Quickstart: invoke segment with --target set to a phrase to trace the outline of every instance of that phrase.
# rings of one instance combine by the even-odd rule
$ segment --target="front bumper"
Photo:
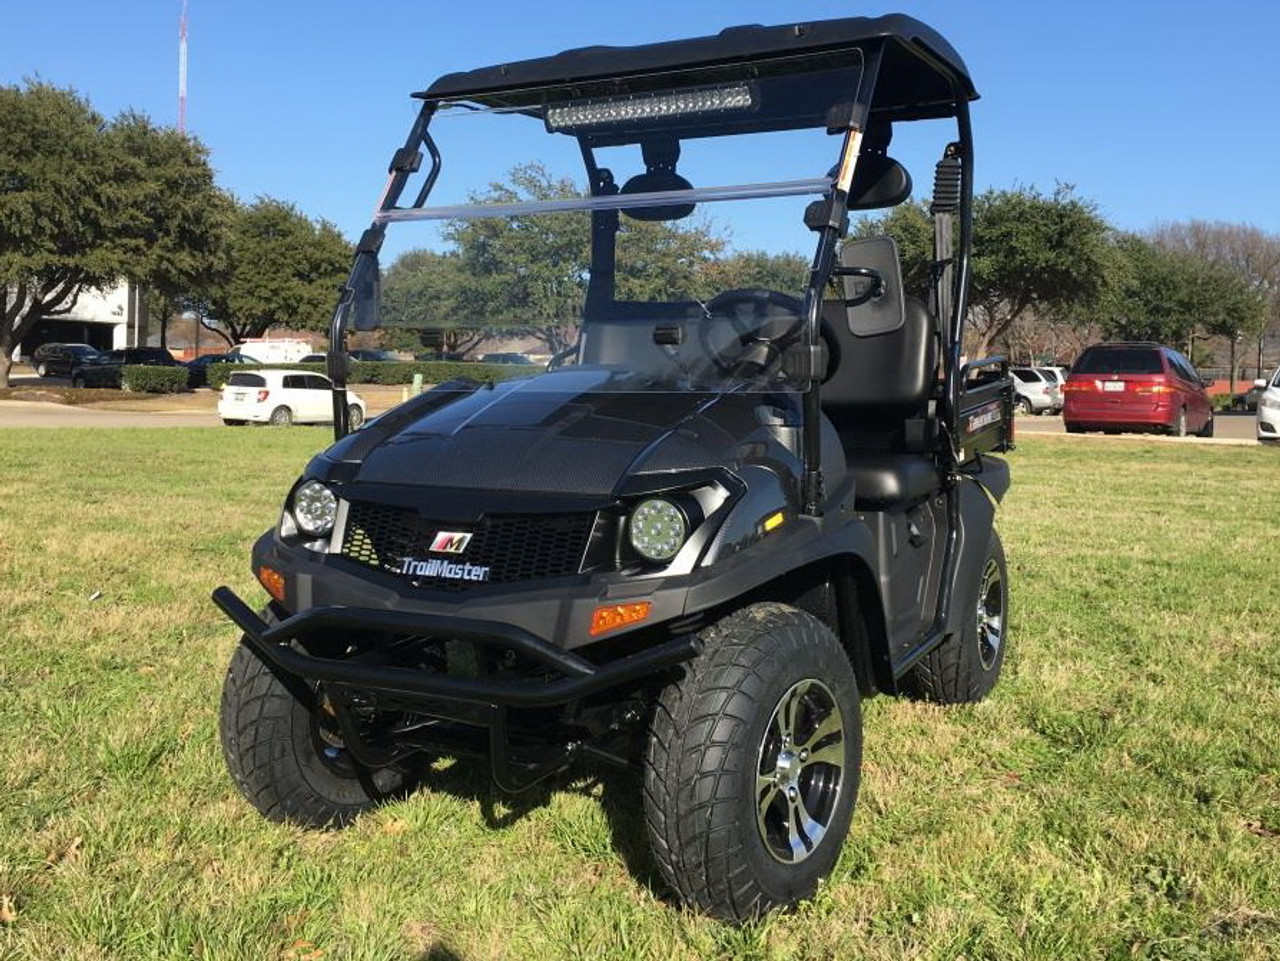
[[[336,717],[348,752],[368,768],[383,767],[424,749],[421,745],[373,744],[363,737],[350,709],[357,702],[374,698],[443,722],[454,732],[432,746],[447,753],[476,753],[487,756],[493,780],[504,791],[519,792],[567,767],[579,751],[588,750],[580,739],[549,739],[540,747],[530,747],[525,730],[518,748],[513,740],[510,713],[563,706],[652,676],[699,654],[702,642],[690,633],[603,664],[595,664],[510,624],[418,612],[331,607],[309,608],[272,625],[262,619],[225,585],[213,591],[213,600],[243,632],[243,641],[289,685],[301,680],[309,686],[319,682],[327,695],[327,709]],[[310,633],[343,628],[445,636],[452,640],[512,650],[540,668],[536,677],[521,679],[465,676],[315,655],[297,641]],[[484,732],[479,743],[464,732]]]
[[[1269,407],[1265,407],[1259,404],[1256,416],[1256,430],[1258,440],[1262,442],[1275,442],[1280,441],[1280,409]]]
[[[311,608],[270,626],[230,589],[224,586],[213,591],[213,600],[244,633],[244,639],[260,657],[288,675],[407,698],[421,698],[428,708],[440,700],[525,708],[558,706],[649,676],[697,655],[701,643],[692,635],[682,636],[600,666],[510,624],[423,613],[331,607]],[[560,676],[550,680],[528,681],[500,681],[360,663],[311,655],[289,643],[314,630],[334,628],[368,629],[408,634],[445,635],[452,639],[510,649]]]

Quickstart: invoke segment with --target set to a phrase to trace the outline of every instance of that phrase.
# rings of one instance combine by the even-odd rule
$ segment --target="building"
[[[70,311],[38,321],[20,344],[14,358],[29,357],[40,344],[52,342],[85,343],[101,350],[147,345],[149,333],[147,313],[139,295],[139,289],[125,281],[105,292],[87,291],[81,294]]]

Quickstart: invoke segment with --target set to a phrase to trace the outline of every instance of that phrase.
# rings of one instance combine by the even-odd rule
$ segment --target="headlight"
[[[628,526],[629,539],[633,548],[646,559],[657,562],[666,561],[674,557],[683,545],[688,533],[688,522],[683,512],[674,503],[662,498],[653,498],[641,502],[632,513]]]
[[[307,535],[318,536],[327,534],[333,529],[337,512],[337,499],[333,492],[319,482],[313,480],[302,484],[296,491],[293,499],[292,514],[300,530]]]
[[[1280,409],[1280,398],[1270,397],[1265,396],[1260,399],[1259,404],[1260,407],[1268,409]]]

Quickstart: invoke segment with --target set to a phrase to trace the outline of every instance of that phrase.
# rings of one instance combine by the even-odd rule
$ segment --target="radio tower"
[[[187,95],[186,86],[187,64],[187,0],[183,0],[182,11],[180,22],[179,49],[178,129],[180,133],[185,133],[186,119],[186,105]]]

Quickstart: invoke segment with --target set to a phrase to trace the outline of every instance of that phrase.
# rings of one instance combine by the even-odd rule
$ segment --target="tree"
[[[1117,255],[1106,294],[1102,301],[1100,314],[1105,332],[1112,337],[1173,343],[1185,342],[1197,325],[1210,332],[1234,337],[1237,330],[1255,330],[1265,315],[1266,302],[1262,293],[1228,265],[1208,260],[1186,250],[1170,250],[1132,233],[1118,236],[1115,246]]]
[[[770,254],[764,251],[741,251],[722,258],[708,265],[706,271],[713,292],[736,289],[757,288],[774,290],[799,296],[807,282],[810,265],[809,259],[794,253]]]
[[[969,356],[986,356],[1021,318],[1061,316],[1095,302],[1103,291],[1110,255],[1109,228],[1092,204],[1076,196],[1070,185],[1059,185],[1049,197],[1032,188],[989,190],[975,198],[971,289],[967,322],[974,339],[965,344]],[[905,290],[918,296],[926,296],[932,284],[933,229],[926,202],[903,204],[885,215],[858,223],[855,236],[889,233],[897,239],[902,255]]]
[[[445,333],[447,345],[473,345],[487,336],[524,336],[539,340],[552,354],[574,343],[589,284],[591,219],[586,211],[555,214],[453,221],[445,225],[444,236],[452,247],[444,252],[413,251],[401,256],[385,274],[381,314],[387,327],[431,328]],[[798,255],[749,251],[726,254],[727,242],[703,216],[680,222],[641,221],[620,215],[616,242],[615,295],[621,301],[706,300],[726,289],[760,287],[799,293],[803,288],[809,261]],[[578,197],[582,192],[569,178],[556,178],[539,164],[514,167],[509,184],[491,184],[485,192],[471,197],[473,203],[510,203]]]
[[[170,291],[204,277],[211,265],[223,201],[213,182],[204,146],[177,132],[155,128],[141,115],[128,111],[109,124],[73,91],[29,80],[24,87],[0,86],[0,248],[0,387],[8,386],[12,353],[40,319],[70,313],[83,290],[105,289],[127,278]]]
[[[454,246],[461,282],[454,302],[460,326],[485,327],[539,339],[552,354],[573,344],[587,291],[590,265],[590,216],[586,211],[532,216],[455,221],[447,225],[443,234]],[[687,224],[637,221],[621,215],[617,240],[616,296],[624,300],[704,299],[715,292],[706,268],[726,246],[704,219]],[[510,184],[491,184],[487,192],[471,198],[476,203],[535,201],[579,196],[581,191],[569,178],[555,178],[539,164],[514,167]]]
[[[467,319],[458,309],[458,296],[463,282],[461,260],[456,253],[442,254],[427,250],[413,250],[401,255],[384,274],[381,289],[380,317],[382,325],[388,334],[388,345],[403,349],[418,349],[427,345],[429,336],[448,354],[461,354],[479,347],[489,337],[489,328],[482,326],[467,326]]]
[[[1150,240],[1165,249],[1184,252],[1226,267],[1235,272],[1265,303],[1261,316],[1247,311],[1229,317],[1225,325],[1207,331],[1227,337],[1231,343],[1233,378],[1235,365],[1234,358],[1236,341],[1248,337],[1256,337],[1258,376],[1262,376],[1262,348],[1265,331],[1280,320],[1280,237],[1248,225],[1193,220],[1185,223],[1168,223],[1157,226],[1150,233]]]
[[[120,168],[113,178],[118,195],[114,200],[122,220],[115,240],[125,261],[125,274],[134,284],[149,291],[145,301],[170,313],[191,293],[212,283],[233,204],[231,198],[216,187],[206,148],[175,129],[154,127],[147,117],[127,110],[115,120],[106,133]]]
[[[237,205],[231,214],[219,275],[207,288],[207,313],[217,320],[205,325],[232,345],[251,337],[261,337],[270,327],[281,326],[310,330],[326,330],[352,258],[352,247],[332,224],[323,220],[313,222],[286,201],[263,197],[248,205]]]

